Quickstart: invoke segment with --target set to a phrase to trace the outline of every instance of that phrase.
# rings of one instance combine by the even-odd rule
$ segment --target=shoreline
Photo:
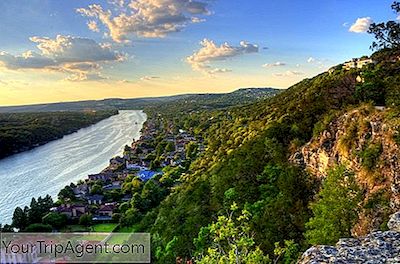
[[[102,130],[104,126],[109,132],[101,132],[104,139],[102,145],[106,145],[108,149],[102,149],[100,146],[101,153],[97,152],[96,154],[100,159],[103,155],[102,162],[97,159],[95,163],[89,161],[93,159],[89,156],[85,156],[85,160],[82,162],[87,162],[89,166],[85,166],[82,164],[74,162],[79,160],[76,159],[79,156],[86,155],[79,152],[80,155],[76,156],[69,156],[72,155],[67,153],[74,153],[69,148],[75,147],[77,152],[84,148],[83,153],[85,153],[89,151],[93,151],[90,146],[82,145],[81,141],[76,142],[76,133],[74,133],[67,135],[62,139],[59,139],[64,141],[63,145],[68,148],[65,154],[63,150],[58,151],[56,159],[54,161],[48,154],[43,159],[42,157],[40,162],[48,164],[48,162],[57,164],[56,167],[61,165],[57,162],[63,162],[66,158],[70,157],[71,161],[70,162],[73,167],[68,166],[65,162],[64,168],[62,166],[63,171],[59,172],[51,167],[40,164],[39,167],[47,170],[54,171],[51,177],[50,172],[43,175],[45,178],[50,177],[49,182],[54,182],[52,181],[58,182],[65,180],[66,183],[59,186],[56,191],[53,187],[55,186],[49,185],[55,190],[51,191],[51,190],[45,193],[50,193],[56,201],[59,192],[64,188],[66,184],[76,183],[78,180],[82,180],[86,179],[89,173],[85,173],[85,171],[90,171],[97,173],[101,170],[105,170],[105,163],[104,156],[107,152],[114,151],[111,149],[118,149],[118,151],[110,155],[106,158],[108,167],[109,163],[109,158],[115,155],[120,155],[121,151],[123,145],[121,143],[109,145],[107,142],[109,137],[109,133],[118,135],[116,134],[120,133],[114,130],[112,123],[114,122],[118,122],[117,124],[121,123],[121,130],[124,126],[126,127],[126,117],[122,116],[119,119],[114,117],[121,115],[124,111],[119,111],[119,115],[115,115],[103,120],[91,126],[80,129],[85,132],[83,136],[88,139],[83,140],[85,141],[90,140],[90,136],[98,130],[99,123]],[[43,177],[38,175],[39,172],[43,174],[41,169],[40,169],[35,166],[38,161],[28,168],[21,167],[24,162],[29,161],[31,157],[35,160],[44,153],[53,153],[53,149],[58,148],[60,144],[60,140],[55,140],[38,148],[28,151],[24,153],[20,153],[16,156],[7,157],[6,159],[0,160],[6,166],[5,168],[11,171],[16,175],[11,183],[9,181],[9,186],[5,186],[4,193],[6,194],[10,192],[14,193],[18,193],[22,190],[18,188],[19,192],[15,192],[15,186],[13,189],[9,189],[13,186],[12,182],[18,182],[18,175],[23,175],[36,174],[37,178],[32,181],[37,181]],[[133,119],[129,129],[133,132],[129,134],[139,133],[133,137],[135,138],[141,137],[140,131],[142,127],[141,125],[138,131],[139,132],[135,132],[133,123],[142,122],[144,123],[148,116],[142,111],[135,110],[134,112],[139,111],[138,117],[143,116],[137,120],[137,118]],[[13,215],[13,212],[16,207],[12,206],[13,207],[6,211],[10,211],[2,222],[2,224],[11,224],[11,219]],[[29,206],[29,202],[33,195],[36,199],[38,195],[34,195],[34,189],[31,189],[31,194],[21,199],[27,200],[23,203],[19,202],[19,204],[25,204],[22,206]],[[12,196],[7,195],[3,197],[2,205],[6,205],[8,199],[13,199],[13,203],[19,201],[12,198],[16,194],[12,194]],[[132,138],[128,136],[124,136],[124,138],[130,138],[125,142],[131,142]],[[104,163],[99,171],[99,167],[95,170],[92,169],[97,167],[101,164],[99,163]],[[21,164],[15,168],[15,172],[12,164]],[[113,118],[109,122],[105,123],[102,121],[109,120],[109,118]],[[50,184],[47,180],[43,181],[46,182],[45,186]],[[125,141],[121,137],[118,141]],[[79,169],[83,169],[85,170],[79,173]],[[77,179],[78,174],[83,174]],[[39,188],[38,192],[43,195]],[[96,135],[96,140],[100,140],[97,137]],[[6,183],[8,181],[2,180]],[[122,122],[125,122],[125,126]],[[111,128],[107,128],[107,127],[111,126]],[[77,146],[71,146],[75,144]],[[44,189],[47,187],[41,187]],[[72,178],[69,180],[67,179]]]

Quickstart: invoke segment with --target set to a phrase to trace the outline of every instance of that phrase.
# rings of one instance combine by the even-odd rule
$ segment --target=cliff
[[[400,154],[399,147],[395,140],[398,135],[398,123],[390,110],[383,108],[364,105],[354,109],[348,110],[327,118],[319,126],[321,131],[291,157],[291,161],[301,166],[318,179],[322,181],[330,168],[337,164],[343,164],[348,168],[356,173],[358,184],[362,186],[364,199],[363,203],[360,207],[359,219],[352,231],[354,236],[364,235],[385,225],[390,214],[400,209],[400,163],[399,158]]]

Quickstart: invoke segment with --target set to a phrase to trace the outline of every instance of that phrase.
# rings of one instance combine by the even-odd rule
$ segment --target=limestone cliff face
[[[364,235],[373,230],[379,229],[380,225],[386,221],[390,213],[400,210],[400,149],[394,139],[398,130],[397,124],[388,115],[386,109],[365,106],[343,113],[327,123],[320,133],[298,151],[292,155],[291,161],[303,167],[316,177],[322,180],[327,174],[328,169],[337,164],[343,164],[356,173],[358,182],[363,186],[365,199],[363,207],[370,200],[378,195],[388,200],[388,207],[383,209],[381,204],[372,210],[362,210],[359,216],[359,220],[353,231],[353,235],[357,236]]]
[[[340,239],[338,243],[334,246],[316,246],[312,247],[305,252],[298,263],[303,264],[339,263],[368,263],[372,264],[395,263],[400,263],[400,212],[397,213],[392,215],[388,223],[389,231],[384,232],[380,231],[373,232],[365,236],[357,238],[348,238]]]

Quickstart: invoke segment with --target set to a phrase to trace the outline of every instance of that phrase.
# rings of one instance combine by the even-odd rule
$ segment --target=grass
[[[136,232],[137,227],[134,225],[135,226],[127,227],[123,227],[117,228],[119,229],[115,231],[118,233],[132,233]]]
[[[104,223],[100,224],[96,224],[90,227],[86,227],[82,225],[68,225],[60,231],[63,232],[69,233],[76,232],[94,232],[109,233],[115,230],[118,225],[119,224],[113,223]]]
[[[92,231],[95,232],[110,232],[114,231],[114,229],[119,225],[115,223],[103,223],[101,224],[97,224],[92,226]]]

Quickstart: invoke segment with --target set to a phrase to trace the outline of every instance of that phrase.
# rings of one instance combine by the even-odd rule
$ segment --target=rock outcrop
[[[389,231],[379,231],[373,232],[366,236],[358,238],[350,238],[340,239],[336,246],[323,246],[325,245],[311,247],[303,254],[299,264],[320,264],[324,263],[347,264],[358,263],[369,264],[392,263],[400,263],[400,212],[397,213],[392,215],[388,223]]]
[[[388,201],[388,205],[384,208],[380,205],[376,208],[361,211],[357,225],[351,230],[354,236],[365,235],[372,231],[380,228],[387,220],[388,216],[392,213],[400,210],[400,147],[394,141],[394,136],[399,129],[391,124],[384,109],[379,109],[369,106],[363,106],[356,109],[343,113],[324,124],[324,129],[308,143],[291,156],[291,161],[307,170],[318,179],[323,180],[326,176],[329,169],[338,164],[343,164],[355,173],[358,181],[363,190],[364,199],[362,207],[383,194]]]

